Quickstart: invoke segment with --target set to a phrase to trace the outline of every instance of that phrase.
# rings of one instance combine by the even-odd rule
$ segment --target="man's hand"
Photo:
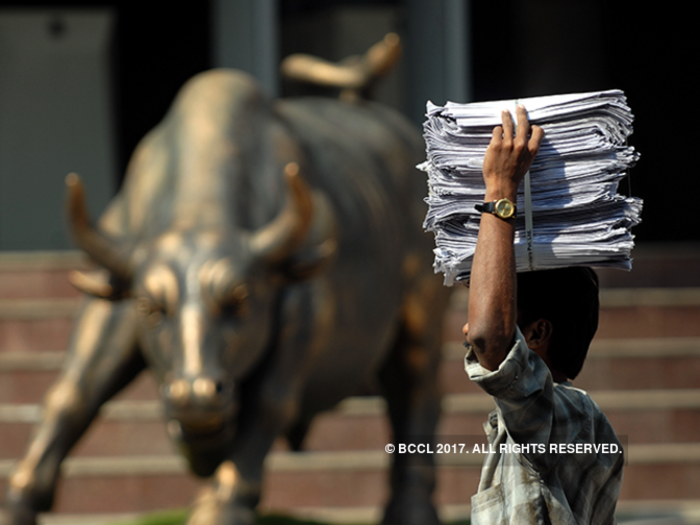
[[[517,316],[515,259],[513,245],[515,230],[515,220],[504,220],[486,212],[481,219],[476,249],[472,266],[469,305],[469,321],[463,328],[467,341],[474,349],[480,363],[489,370],[496,370],[513,344]],[[502,113],[503,125],[494,128],[492,139],[485,155],[483,167],[483,174],[486,186],[485,201],[507,198],[516,202],[518,185],[529,169],[545,134],[539,126],[530,126],[525,108],[519,105],[516,110],[518,127],[514,137],[513,123],[509,110]]]
[[[484,158],[483,169],[483,175],[487,190],[486,201],[504,197],[514,200],[519,184],[529,169],[539,149],[540,144],[544,136],[544,132],[541,127],[535,125],[530,126],[524,105],[517,105],[516,114],[518,126],[514,137],[514,127],[510,111],[506,110],[502,112],[502,125],[494,128],[492,138]]]

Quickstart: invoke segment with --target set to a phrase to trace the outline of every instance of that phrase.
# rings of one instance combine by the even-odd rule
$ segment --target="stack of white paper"
[[[448,103],[443,107],[428,104],[424,133],[427,149],[427,161],[418,167],[427,172],[429,181],[428,211],[424,226],[436,235],[435,271],[444,273],[446,285],[469,277],[481,215],[473,206],[484,201],[485,190],[482,174],[482,161],[494,127],[501,124],[501,110],[510,108],[514,121],[516,104],[525,104],[531,122],[544,128],[545,137],[529,174],[529,199],[524,182],[519,190],[515,249],[518,271],[581,265],[592,266],[608,266],[630,269],[633,240],[630,228],[639,223],[642,204],[640,199],[617,194],[619,182],[640,156],[626,142],[632,131],[633,118],[622,91],[612,90],[603,92],[552,96],[506,101],[465,104]]]

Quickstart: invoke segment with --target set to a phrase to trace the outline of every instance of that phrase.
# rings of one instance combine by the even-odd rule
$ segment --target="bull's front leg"
[[[300,288],[286,294],[282,309],[279,340],[270,358],[265,361],[253,380],[253,388],[243,392],[241,411],[238,422],[239,429],[228,459],[217,470],[213,485],[203,491],[197,500],[187,525],[252,525],[255,521],[255,509],[260,499],[263,474],[263,463],[273,443],[295,420],[299,412],[302,388],[310,367],[323,347],[329,331],[329,316],[333,310],[330,306],[323,312],[314,309],[311,295]]]
[[[0,513],[0,525],[35,525],[37,512],[51,509],[61,462],[95,417],[102,404],[132,380],[145,367],[140,353],[136,347],[135,324],[135,310],[129,301],[111,302],[100,299],[89,299],[84,305],[77,318],[62,373],[45,397],[43,417],[24,457],[19,463],[10,477],[8,487]]]

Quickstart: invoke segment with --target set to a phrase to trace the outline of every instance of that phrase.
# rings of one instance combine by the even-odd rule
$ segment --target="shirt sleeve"
[[[520,329],[516,326],[514,345],[496,371],[489,371],[480,365],[474,350],[470,349],[465,358],[465,368],[469,377],[487,393],[494,397],[503,423],[508,433],[516,443],[529,444],[548,443],[554,415],[553,392],[553,381],[548,368],[542,359],[534,352],[529,349]]]

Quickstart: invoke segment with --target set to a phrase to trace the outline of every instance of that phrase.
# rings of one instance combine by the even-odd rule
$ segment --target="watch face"
[[[510,218],[514,215],[515,211],[515,206],[510,200],[506,199],[499,199],[495,204],[495,211],[498,216],[504,219]]]

